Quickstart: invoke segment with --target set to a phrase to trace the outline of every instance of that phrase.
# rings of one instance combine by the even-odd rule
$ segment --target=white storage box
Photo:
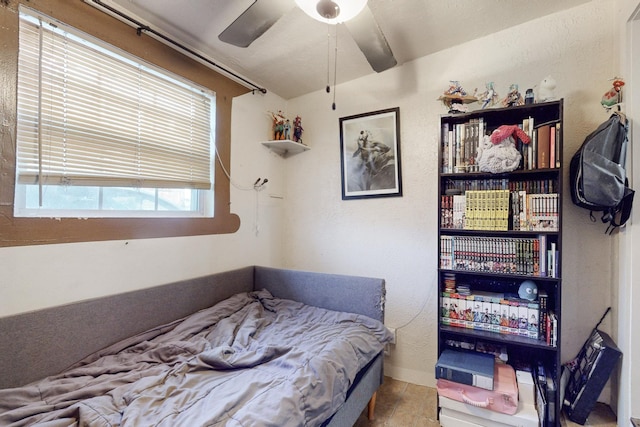
[[[519,396],[519,400],[526,404],[535,405],[535,386],[533,380],[532,374],[529,372],[518,370],[516,372],[516,377],[518,386]]]
[[[442,427],[539,427],[539,420],[537,411],[534,405],[524,404],[520,400],[516,414],[511,415],[497,412],[482,408],[475,407],[446,397],[439,396],[440,416],[440,423]]]

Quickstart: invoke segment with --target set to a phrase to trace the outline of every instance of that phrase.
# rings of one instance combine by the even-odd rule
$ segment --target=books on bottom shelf
[[[548,345],[557,347],[557,336],[558,320],[554,311],[548,309],[548,297],[546,292],[542,290],[539,293],[539,299],[535,301],[513,298],[505,298],[504,294],[478,291],[465,295],[454,292],[441,292],[441,305],[440,321],[442,325],[517,336],[542,340]]]

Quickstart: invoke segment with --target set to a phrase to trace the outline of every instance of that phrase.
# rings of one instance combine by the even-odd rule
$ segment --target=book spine
[[[549,156],[550,146],[550,137],[551,125],[542,125],[536,129],[537,158],[537,168],[540,169],[545,168],[549,168],[550,162]]]

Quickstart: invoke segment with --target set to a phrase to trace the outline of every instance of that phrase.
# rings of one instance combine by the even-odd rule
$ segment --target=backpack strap
[[[609,224],[604,234],[612,234],[615,229],[625,224],[628,220],[630,218],[633,200],[635,191],[628,187],[625,187],[624,195],[619,204],[615,207],[606,211],[605,212],[602,217],[602,221]]]

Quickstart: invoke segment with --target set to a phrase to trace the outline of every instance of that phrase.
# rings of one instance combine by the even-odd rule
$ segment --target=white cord
[[[218,161],[222,169],[229,180],[230,183],[236,188],[243,191],[248,191],[255,190],[255,189],[257,182],[251,187],[244,187],[239,185],[234,182],[224,165],[217,149],[217,145],[214,145],[215,154]],[[260,180],[259,178],[258,181]]]
[[[222,169],[232,185],[236,188],[242,191],[255,191],[256,196],[255,199],[255,215],[254,232],[257,237],[259,233],[259,192],[263,190],[268,181],[267,177],[263,179],[259,178],[255,181],[252,187],[247,187],[241,186],[235,183],[228,172],[223,163],[216,146],[214,146],[215,152],[216,157]]]
[[[427,296],[422,304],[422,305],[416,314],[409,320],[403,324],[394,328],[396,331],[405,327],[412,323],[424,310],[426,306],[427,301],[429,300],[428,296]]]

